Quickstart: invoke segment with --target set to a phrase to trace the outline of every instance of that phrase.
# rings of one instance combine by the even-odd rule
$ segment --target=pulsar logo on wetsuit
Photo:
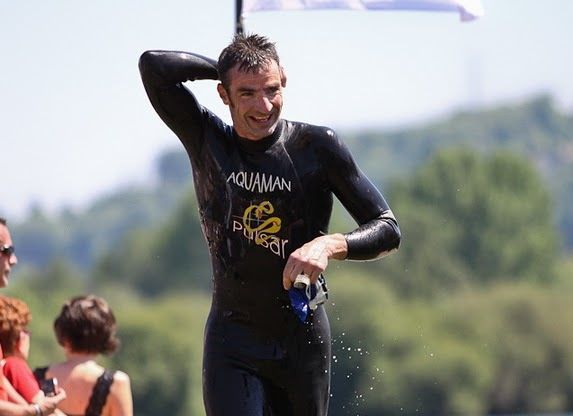
[[[248,172],[241,171],[237,172],[232,172],[230,176],[226,179],[228,184],[230,182],[249,191],[261,193],[270,192],[274,192],[275,190],[284,191],[286,190],[291,191],[291,181],[280,177],[258,172]]]
[[[269,201],[265,201],[258,205],[251,205],[245,210],[241,220],[233,219],[233,231],[242,231],[244,236],[258,245],[268,249],[276,255],[285,258],[285,246],[289,240],[283,240],[275,235],[281,228],[281,218],[269,216],[274,213],[274,207]]]

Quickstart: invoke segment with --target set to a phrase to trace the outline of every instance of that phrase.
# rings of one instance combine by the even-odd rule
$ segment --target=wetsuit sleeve
[[[356,164],[346,145],[340,140],[333,131],[328,130],[327,134],[332,138],[326,152],[328,168],[328,179],[334,193],[346,209],[360,226],[356,229],[344,235],[348,246],[347,259],[354,260],[369,260],[383,256],[398,248],[401,236],[398,224],[390,208],[382,195]]]
[[[193,53],[170,51],[145,51],[139,59],[139,69],[146,92],[155,110],[161,118],[178,137],[188,149],[198,145],[197,141],[201,139],[203,131],[203,115],[202,108],[192,93],[183,83],[187,81],[206,79],[218,80],[217,61]]]

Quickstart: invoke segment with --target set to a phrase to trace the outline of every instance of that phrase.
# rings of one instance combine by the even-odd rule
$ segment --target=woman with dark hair
[[[68,394],[67,398],[58,405],[59,409],[70,416],[133,416],[133,406],[129,376],[125,372],[108,370],[96,363],[95,359],[100,354],[111,354],[119,347],[119,340],[116,335],[117,325],[113,312],[104,299],[93,295],[75,297],[64,304],[54,323],[54,330],[58,342],[64,349],[66,360],[60,363],[35,370],[36,376],[39,380],[55,378]]]

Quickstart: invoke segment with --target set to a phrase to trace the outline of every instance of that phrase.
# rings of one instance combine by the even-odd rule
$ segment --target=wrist
[[[340,233],[337,233],[326,236],[324,236],[328,238],[327,248],[328,246],[328,259],[344,260],[347,255],[348,247],[346,239],[344,235]]]
[[[43,412],[42,409],[38,403],[34,403],[32,404],[31,405],[31,413],[28,414],[31,416],[43,416]]]

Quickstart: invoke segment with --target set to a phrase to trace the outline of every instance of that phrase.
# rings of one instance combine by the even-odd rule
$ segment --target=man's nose
[[[12,266],[16,265],[18,262],[18,260],[16,254],[12,253],[9,259],[9,264]]]
[[[272,110],[273,106],[272,102],[271,101],[266,95],[262,95],[257,101],[257,109],[261,111],[268,112]]]

